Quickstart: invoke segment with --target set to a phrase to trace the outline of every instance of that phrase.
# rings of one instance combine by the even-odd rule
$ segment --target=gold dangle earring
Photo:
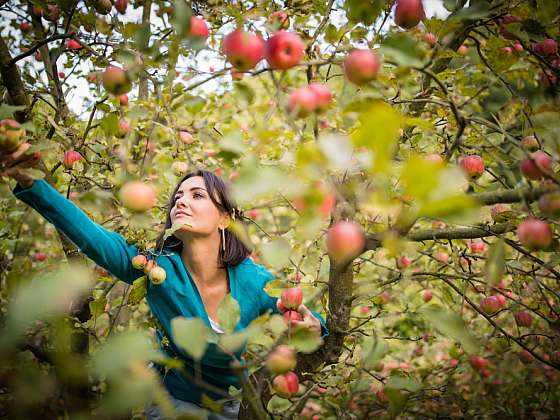
[[[223,228],[222,230],[221,228],[222,238],[222,248],[225,255],[226,248],[225,237],[225,228]]]

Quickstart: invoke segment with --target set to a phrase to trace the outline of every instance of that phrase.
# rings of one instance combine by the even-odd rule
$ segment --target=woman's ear
[[[219,229],[225,229],[230,225],[232,220],[231,219],[229,215],[224,213],[221,218],[220,221],[219,226],[218,224]]]

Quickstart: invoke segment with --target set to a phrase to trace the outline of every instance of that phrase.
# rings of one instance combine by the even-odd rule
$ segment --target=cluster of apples
[[[269,354],[266,361],[266,365],[271,372],[276,375],[273,380],[272,385],[273,388],[277,394],[285,398],[288,398],[298,393],[299,387],[299,380],[297,374],[293,371],[297,364],[296,352],[289,345],[279,345],[272,351]]]
[[[143,270],[153,284],[158,285],[164,282],[166,278],[166,271],[162,267],[158,266],[155,260],[148,260],[145,255],[139,254],[132,258],[132,266],[139,270]]]

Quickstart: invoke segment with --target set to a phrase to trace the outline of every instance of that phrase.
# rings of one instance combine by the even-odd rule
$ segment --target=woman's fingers
[[[23,143],[13,152],[8,154],[6,153],[0,152],[0,161],[4,163],[10,164],[16,161],[32,146],[28,143]]]

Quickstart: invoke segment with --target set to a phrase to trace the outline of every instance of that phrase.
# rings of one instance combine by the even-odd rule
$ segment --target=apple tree
[[[232,332],[240,313],[235,301],[227,298],[220,304],[220,321],[227,333],[216,339],[195,320],[175,319],[176,342],[195,359],[202,356],[210,339],[232,354],[247,344],[243,359],[234,361],[244,387],[229,393],[243,401],[239,418],[489,417],[554,418],[560,399],[560,258],[558,241],[560,206],[560,84],[560,1],[426,0],[169,1],[163,0],[2,0],[0,37],[2,188],[0,232],[0,355],[0,415],[16,418],[32,415],[142,417],[144,403],[154,400],[170,415],[173,409],[162,385],[147,363],[154,360],[180,370],[181,360],[162,357],[155,347],[155,322],[145,301],[146,283],[162,284],[167,274],[145,258],[166,252],[155,244],[164,227],[167,199],[181,176],[195,168],[209,169],[228,180],[242,212],[230,228],[253,249],[251,258],[275,274],[265,291],[279,300],[280,315],[269,313],[253,321],[245,332]],[[77,247],[43,218],[12,196],[13,180],[44,178],[100,225],[119,233],[143,251],[131,263],[147,273],[130,287],[82,256]],[[329,334],[322,336],[292,310],[302,302],[324,315]],[[25,156],[26,167],[17,172],[5,155]],[[207,397],[202,404],[211,411],[217,404]],[[242,375],[241,361],[250,374]]]

